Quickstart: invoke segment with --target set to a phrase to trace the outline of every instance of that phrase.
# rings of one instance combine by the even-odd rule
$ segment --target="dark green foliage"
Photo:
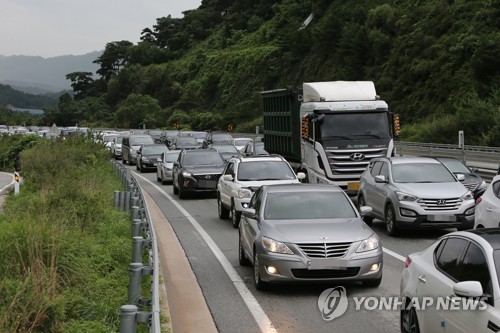
[[[58,100],[47,96],[35,95],[26,93],[13,89],[8,85],[0,84],[0,106],[12,105],[18,108],[24,108],[41,109],[44,107],[56,106]]]
[[[120,57],[114,56],[111,60],[126,59],[111,71],[102,66],[103,72],[112,74],[103,97],[114,112],[118,111],[118,105],[131,94],[149,95],[159,101],[161,118],[174,114],[172,110],[182,110],[189,118],[181,119],[175,114],[185,126],[198,127],[200,122],[192,114],[208,112],[221,117],[223,125],[232,123],[236,125],[249,122],[261,115],[259,91],[298,85],[309,81],[370,80],[375,82],[378,94],[389,103],[391,110],[401,115],[403,140],[419,137],[423,141],[456,142],[456,130],[482,134],[467,136],[466,143],[500,145],[494,120],[498,115],[498,104],[494,104],[500,78],[499,2],[494,0],[416,1],[402,1],[362,0],[358,1],[320,0],[242,1],[213,0],[204,2],[198,9],[185,12],[184,18],[161,17],[152,28],[143,29],[142,42],[137,45],[124,45]],[[312,12],[315,16],[307,27],[302,25]],[[463,116],[465,104],[469,114]]]

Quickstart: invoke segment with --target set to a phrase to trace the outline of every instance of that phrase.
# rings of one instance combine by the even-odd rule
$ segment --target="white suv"
[[[305,174],[300,172],[296,175],[286,160],[282,157],[278,155],[271,156],[253,157],[234,157],[229,160],[218,182],[217,189],[218,212],[220,219],[228,219],[231,214],[233,227],[238,228],[242,210],[248,207],[248,204],[253,194],[260,186],[264,185],[298,183],[305,178]]]

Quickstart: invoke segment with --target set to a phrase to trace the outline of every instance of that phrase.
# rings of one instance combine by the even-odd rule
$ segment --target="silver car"
[[[458,180],[463,180],[464,176],[459,174],[455,177],[445,166],[435,159],[426,157],[390,157],[386,158],[377,158],[372,160],[365,171],[361,176],[358,197],[358,206],[370,206],[373,210],[368,214],[364,216],[364,221],[369,224],[375,218],[385,221],[387,233],[392,236],[396,235],[400,229],[435,228],[455,227],[461,230],[473,228],[474,224],[475,204],[472,193]]]
[[[173,166],[174,162],[178,159],[179,154],[182,150],[170,150],[172,151],[167,151],[161,154],[160,158],[158,158],[157,169],[157,180],[163,184],[172,183],[173,179],[172,174]]]
[[[249,208],[244,209],[239,229],[239,261],[241,265],[252,263],[254,270],[254,282],[257,289],[264,289],[269,283],[286,282],[317,282],[353,280],[363,282],[365,286],[376,287],[381,283],[383,258],[381,242],[377,236],[362,220],[354,205],[343,191],[338,186],[315,184],[290,184],[286,185],[264,185],[255,192],[249,204]],[[370,207],[364,207],[360,210],[364,213],[370,212]]]

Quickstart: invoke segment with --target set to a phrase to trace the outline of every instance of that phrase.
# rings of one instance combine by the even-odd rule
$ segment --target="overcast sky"
[[[183,11],[198,8],[202,0],[0,0],[0,55],[8,56],[13,55],[26,55],[48,57],[73,54],[78,55],[104,49],[107,42],[126,40],[135,43],[139,41],[140,33],[144,28],[153,26],[158,18],[170,15],[181,19]]]

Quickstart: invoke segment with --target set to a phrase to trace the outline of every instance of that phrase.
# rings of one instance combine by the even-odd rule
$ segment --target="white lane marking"
[[[272,323],[256,299],[235,270],[232,265],[209,235],[193,217],[175,200],[161,188],[146,178],[134,172],[134,175],[139,177],[153,186],[161,193],[167,197],[188,220],[199,233],[215,255],[238,291],[263,333],[272,333],[277,332]]]
[[[405,262],[406,258],[405,257],[400,255],[395,252],[392,251],[388,249],[383,247],[383,252],[384,252],[403,262]]]

